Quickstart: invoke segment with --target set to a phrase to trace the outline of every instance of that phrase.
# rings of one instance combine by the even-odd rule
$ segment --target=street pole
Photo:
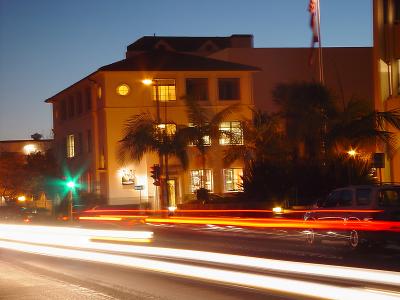
[[[72,224],[73,220],[73,198],[72,189],[70,189],[68,194],[69,206],[68,204],[69,208],[69,213],[70,221]]]

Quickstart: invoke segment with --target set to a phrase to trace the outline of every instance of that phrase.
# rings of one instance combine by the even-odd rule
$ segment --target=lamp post
[[[149,86],[155,87],[154,89],[155,93],[156,109],[156,117],[157,129],[158,139],[160,140],[163,138],[160,133],[160,126],[161,122],[160,111],[160,106],[159,91],[158,87],[156,83],[153,79],[145,79],[141,81],[144,85]],[[161,209],[162,207],[163,202],[162,200],[165,193],[163,190],[162,185],[163,181],[161,179],[160,189],[160,193],[157,193],[158,189],[156,184],[156,196],[158,196],[157,202],[159,205]],[[162,155],[159,150],[159,164],[161,172],[162,172],[163,168],[163,163],[164,159]],[[161,194],[161,198],[160,195],[158,195]],[[164,130],[165,131],[166,127]]]
[[[67,182],[67,187],[69,188],[68,195],[68,211],[70,222],[73,222],[73,194],[72,192],[75,187],[75,182],[71,180]]]

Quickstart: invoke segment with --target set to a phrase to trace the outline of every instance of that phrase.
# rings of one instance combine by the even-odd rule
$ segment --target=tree
[[[291,145],[291,149],[295,158],[316,159],[322,159],[325,154],[327,122],[337,113],[334,104],[334,98],[329,90],[324,86],[318,83],[312,82],[296,82],[288,84],[279,84],[273,91],[273,100],[280,107],[281,115],[285,121],[286,125],[286,135]]]
[[[231,133],[220,130],[220,123],[226,119],[227,117],[238,109],[238,104],[233,104],[217,112],[214,111],[202,105],[196,100],[190,97],[184,97],[185,103],[186,105],[188,118],[191,125],[183,129],[184,135],[198,151],[201,157],[202,173],[200,180],[201,189],[205,190],[205,178],[204,180],[206,165],[206,156],[207,152],[210,148],[211,142],[214,140],[219,140],[220,137],[225,135],[232,138]]]
[[[129,160],[140,162],[146,153],[157,153],[161,159],[161,163],[165,160],[166,172],[165,171],[166,179],[164,183],[165,194],[168,190],[168,158],[172,156],[176,157],[180,162],[183,168],[186,169],[188,165],[188,156],[186,150],[186,148],[188,141],[182,126],[171,126],[174,128],[168,128],[168,124],[164,124],[163,128],[154,120],[150,114],[146,113],[131,116],[124,124],[123,137],[119,142],[118,155],[122,163]],[[161,164],[161,169],[163,173],[163,165]]]
[[[49,179],[58,177],[58,167],[54,158],[50,150],[45,153],[38,152],[25,156],[20,153],[0,152],[0,196],[3,196],[11,198],[15,197],[19,194],[37,196],[42,192],[49,192],[50,190]]]
[[[244,141],[243,145],[235,145],[231,146],[225,151],[224,160],[225,164],[228,165],[239,159],[243,161],[246,169],[255,161],[268,161],[266,160],[280,161],[286,159],[289,154],[285,149],[288,149],[284,133],[281,129],[281,122],[279,116],[275,114],[269,114],[260,110],[253,110],[253,116],[251,120],[246,120],[242,122],[243,128]]]
[[[24,174],[24,168],[25,160],[24,156],[18,153],[4,152],[0,152],[0,196],[12,198],[23,192],[23,187],[27,181],[29,177]]]
[[[378,140],[386,145],[388,149],[395,149],[398,136],[391,129],[400,129],[400,109],[383,112],[375,111],[368,106],[366,101],[352,99],[340,107],[335,104],[333,95],[327,88],[317,83],[279,84],[274,91],[274,100],[281,108],[280,114],[286,125],[282,138],[287,141],[282,143],[277,139],[276,148],[281,149],[283,158],[270,156],[261,138],[251,138],[255,147],[256,159],[251,162],[249,171],[244,177],[244,183],[245,193],[254,198],[263,199],[267,198],[272,199],[299,199],[305,202],[309,202],[337,187],[349,184],[368,184],[375,180],[371,175],[371,163],[369,159],[362,159],[358,157],[350,158],[346,153],[350,148],[374,146]],[[250,132],[264,132],[255,122]],[[255,114],[256,120],[261,118]]]
[[[41,140],[43,137],[43,135],[38,133],[35,133],[31,135],[31,138],[36,141]]]
[[[334,154],[352,148],[373,146],[377,141],[386,145],[390,153],[394,151],[398,145],[398,138],[396,134],[388,129],[390,125],[394,129],[400,130],[400,109],[396,109],[383,112],[370,109],[366,102],[354,99],[351,99],[344,107],[342,111],[338,111],[330,123],[330,127],[327,138],[328,144]]]

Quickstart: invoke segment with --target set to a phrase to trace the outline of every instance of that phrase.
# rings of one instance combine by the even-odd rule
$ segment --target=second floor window
[[[222,145],[243,145],[243,129],[240,121],[232,121],[228,122],[221,122],[220,124],[220,128],[221,136],[219,141],[221,146]]]
[[[186,81],[186,96],[190,99],[196,100],[199,101],[204,100],[208,100],[208,79],[206,78],[187,78]]]
[[[73,118],[75,114],[75,101],[74,97],[70,96],[68,100],[68,116],[69,118]]]
[[[65,99],[63,99],[60,104],[60,114],[61,120],[65,121],[67,118],[67,100]]]
[[[239,100],[240,98],[240,79],[238,78],[219,78],[218,80],[218,84],[219,100]]]
[[[157,101],[175,101],[176,99],[176,87],[175,80],[173,79],[154,79],[153,82],[153,100]]]
[[[75,138],[73,134],[67,136],[66,144],[67,158],[71,158],[75,157]]]

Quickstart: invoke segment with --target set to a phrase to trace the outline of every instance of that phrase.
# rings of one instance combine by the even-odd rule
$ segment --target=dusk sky
[[[308,0],[175,0],[164,1],[160,0],[145,1],[133,0],[70,0],[66,1],[48,0],[0,0],[0,140],[21,139],[30,139],[31,134],[38,132],[46,138],[51,138],[52,119],[51,106],[43,101],[101,67],[124,58],[126,46],[145,35],[172,36],[228,36],[232,34],[254,34],[254,47],[310,47],[311,33],[309,26]],[[372,46],[372,0],[321,0],[321,26],[323,46],[332,47]]]

